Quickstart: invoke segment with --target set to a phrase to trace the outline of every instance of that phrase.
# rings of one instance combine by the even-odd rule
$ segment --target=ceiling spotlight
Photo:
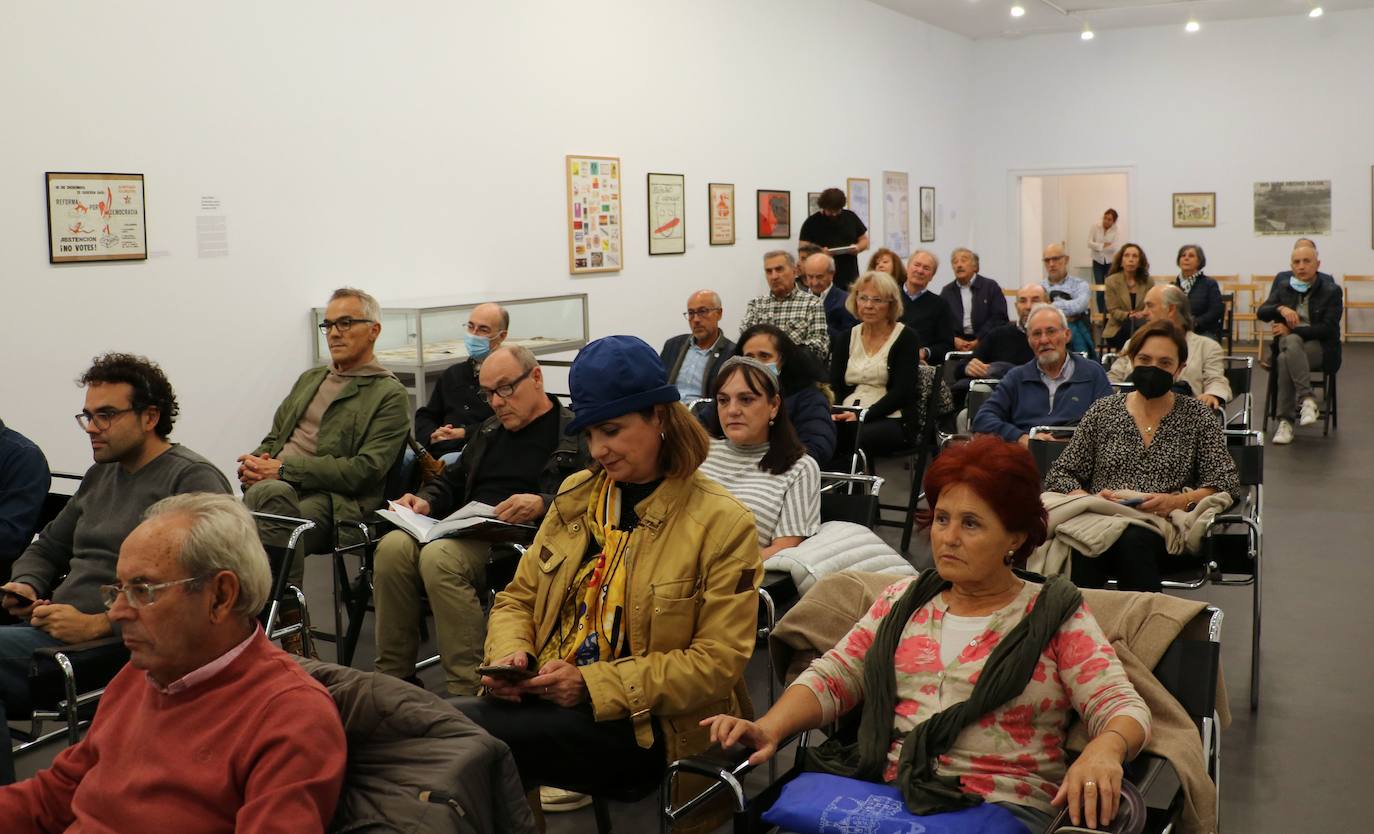
[[[1194,33],[1200,31],[1200,23],[1195,19],[1189,19],[1185,26],[1185,32]]]
[[[1083,30],[1080,34],[1080,38],[1085,41],[1091,41],[1095,36],[1089,25],[1085,22]]]
[[[1019,18],[1025,15],[1026,9],[1018,3],[1012,5],[1010,9],[1010,15],[1014,18]]]
[[[1309,18],[1320,18],[1324,13],[1324,9],[1320,6],[1316,6],[1309,11]],[[1015,10],[1013,10],[1013,14],[1015,14]]]

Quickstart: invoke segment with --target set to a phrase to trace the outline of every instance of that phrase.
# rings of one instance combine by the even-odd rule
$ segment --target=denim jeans
[[[15,779],[8,726],[6,722],[8,715],[27,716],[31,710],[29,695],[28,676],[33,650],[42,647],[60,645],[61,641],[34,627],[27,625],[0,626],[0,785],[12,783]]]

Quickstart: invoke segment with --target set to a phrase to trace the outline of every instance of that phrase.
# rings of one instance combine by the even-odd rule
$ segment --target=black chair
[[[1337,371],[1318,370],[1311,373],[1310,383],[1315,392],[1320,391],[1322,395],[1319,401],[1319,416],[1323,424],[1323,437],[1328,436],[1331,430],[1338,428]],[[1267,386],[1265,415],[1263,429],[1267,434],[1271,419],[1277,419],[1277,338],[1270,346],[1271,363]]]
[[[1066,448],[1076,429],[1071,426],[1036,426],[1031,429],[1028,436],[1028,447],[1040,473],[1042,482],[1059,456]]]
[[[1216,516],[1206,533],[1204,556],[1201,566],[1165,575],[1162,586],[1167,589],[1193,590],[1209,584],[1217,586],[1251,586],[1253,601],[1250,691],[1250,704],[1252,711],[1258,708],[1260,675],[1260,641],[1262,620],[1263,478],[1264,437],[1259,431],[1226,431],[1227,444],[1235,463],[1239,480],[1246,493],[1242,501],[1231,507],[1230,512]]]
[[[1239,420],[1239,428],[1247,431],[1253,428],[1253,357],[1224,356],[1225,367],[1224,372],[1233,397],[1225,406],[1225,427],[1230,428]],[[1240,403],[1240,410],[1233,412],[1231,406],[1236,403]]]
[[[836,435],[835,451],[830,461],[824,463],[823,469],[828,471],[858,474],[866,472],[868,468],[867,457],[859,445],[859,430],[867,415],[867,408],[854,406],[835,405],[831,407],[831,416],[843,413],[854,414],[854,420],[845,420],[835,421]]]

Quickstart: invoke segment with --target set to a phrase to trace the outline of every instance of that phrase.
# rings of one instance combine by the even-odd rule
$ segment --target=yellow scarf
[[[541,666],[550,660],[559,659],[580,666],[624,656],[628,651],[625,617],[625,601],[629,559],[635,529],[619,530],[621,491],[618,484],[602,472],[590,499],[586,514],[587,525],[601,551],[581,564],[561,608],[556,639],[547,642],[538,659]]]

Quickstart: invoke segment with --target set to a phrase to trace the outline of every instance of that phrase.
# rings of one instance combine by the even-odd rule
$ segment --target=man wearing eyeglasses
[[[1089,316],[1091,289],[1084,280],[1068,274],[1070,259],[1061,244],[1051,244],[1043,250],[1042,260],[1045,270],[1045,280],[1043,284],[1051,304],[1063,312],[1070,326],[1070,350],[1087,354],[1091,358],[1095,358],[1096,354]]]
[[[78,381],[86,387],[84,409],[75,418],[91,444],[95,464],[86,472],[75,495],[14,563],[0,604],[25,624],[0,627],[0,729],[6,716],[21,717],[29,713],[28,672],[32,650],[41,647],[77,643],[109,636],[114,629],[101,602],[99,587],[114,580],[119,548],[150,505],[167,496],[190,492],[230,493],[230,485],[221,472],[201,455],[168,440],[179,409],[175,394],[162,369],[145,358],[126,354],[108,354],[99,357]],[[10,781],[8,732],[0,734],[0,783]]]
[[[415,416],[415,437],[435,458],[460,452],[466,443],[468,437],[484,421],[492,416],[491,409],[479,394],[478,371],[487,356],[500,347],[508,336],[510,320],[508,312],[497,303],[483,303],[470,310],[464,338],[468,359],[447,368],[440,377],[427,404],[417,410]]]
[[[490,354],[480,369],[480,389],[495,413],[470,438],[458,465],[449,468],[415,494],[407,494],[396,502],[420,514],[442,519],[473,501],[491,505],[497,518],[510,523],[535,525],[541,520],[564,478],[585,467],[589,458],[584,434],[569,437],[563,432],[574,416],[545,390],[542,371],[531,351],[520,345],[507,345]],[[483,655],[485,620],[481,604],[490,545],[470,538],[443,538],[421,546],[409,533],[397,529],[382,537],[375,555],[376,671],[413,681],[423,613],[419,591],[423,587],[435,617],[438,647],[450,695],[474,695],[479,687],[476,669]]]
[[[668,372],[668,383],[677,385],[683,402],[702,398],[720,367],[733,353],[736,347],[734,342],[725,337],[719,326],[723,311],[721,299],[714,291],[703,289],[690,296],[684,314],[691,332],[670,337],[661,349],[660,358]]]
[[[346,537],[384,505],[383,490],[387,473],[398,460],[409,429],[408,401],[404,386],[375,359],[374,347],[381,330],[381,309],[373,297],[358,289],[342,288],[333,292],[320,327],[327,340],[332,364],[311,369],[302,374],[276,412],[269,432],[255,451],[238,457],[238,476],[244,491],[244,501],[250,510],[314,521],[316,526],[305,535],[306,553],[328,552],[333,549],[336,529]],[[265,543],[284,547],[291,527],[266,522],[260,525]],[[294,558],[288,575],[298,588],[304,573],[303,559]],[[298,622],[299,612],[293,608],[284,612],[284,623]]]
[[[255,619],[270,597],[271,571],[248,512],[230,495],[192,494],[166,498],[149,508],[149,517],[130,533],[120,549],[116,574],[99,590],[110,620],[120,626],[131,659],[105,689],[98,712],[85,739],[59,753],[50,767],[22,783],[0,790],[0,828],[14,834],[54,831],[267,831],[322,832],[332,818],[344,778],[348,749],[338,708],[324,687],[268,641]]]

